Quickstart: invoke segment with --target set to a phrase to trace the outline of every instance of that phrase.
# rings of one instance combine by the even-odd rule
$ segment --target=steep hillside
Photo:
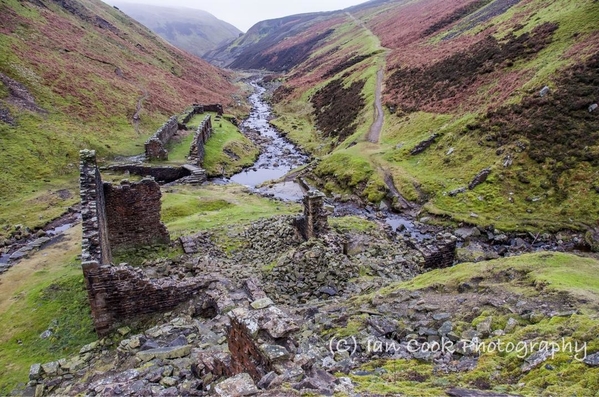
[[[240,36],[242,32],[232,25],[219,19],[205,11],[182,7],[167,7],[117,1],[112,1],[108,3],[115,5],[122,11],[147,27],[175,46],[200,57],[206,53],[220,46],[227,44]]]
[[[282,62],[274,60],[277,56],[272,55],[269,49],[277,44],[292,37],[301,36],[318,22],[329,17],[330,13],[310,13],[259,22],[255,25],[245,34],[234,41],[205,54],[204,58],[216,65],[224,67],[231,67],[241,69],[262,69],[283,71],[305,61],[304,55],[310,52],[313,48],[308,41],[302,51],[287,51]],[[261,56],[265,53],[271,54],[266,59]]]
[[[312,174],[313,181],[335,192],[355,192],[375,203],[386,197],[400,203],[394,188],[409,200],[420,202],[430,214],[450,215],[453,219],[511,229],[593,228],[599,216],[599,188],[596,138],[599,133],[598,84],[599,31],[595,23],[599,18],[599,5],[596,1],[482,0],[421,0],[417,1],[374,1],[286,29],[298,31],[280,39],[280,31],[267,32],[251,45],[242,45],[244,36],[235,43],[233,67],[261,67],[285,73],[273,98],[279,119],[272,121],[294,140],[322,159]],[[377,99],[385,105],[383,126],[379,134],[375,127],[380,121]],[[294,59],[284,58],[293,48]]]
[[[0,157],[0,235],[10,232],[16,223],[32,227],[58,215],[76,201],[78,149],[95,148],[102,156],[141,154],[143,141],[171,115],[182,110],[194,102],[231,104],[236,88],[222,71],[168,44],[120,11],[98,0],[36,0],[26,1],[8,0],[0,3]]]

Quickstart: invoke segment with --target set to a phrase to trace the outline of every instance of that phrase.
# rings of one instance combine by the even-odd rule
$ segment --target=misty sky
[[[206,11],[214,15],[218,18],[232,24],[244,32],[256,23],[263,20],[276,18],[300,13],[336,10],[363,3],[368,0],[298,0],[294,1],[278,0],[174,0],[167,1],[163,0],[120,0],[125,2],[148,4],[166,6],[180,6],[201,9]],[[106,3],[111,4],[111,0],[104,0]]]

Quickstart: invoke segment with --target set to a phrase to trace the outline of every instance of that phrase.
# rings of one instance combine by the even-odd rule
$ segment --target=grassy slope
[[[334,191],[353,191],[373,201],[383,198],[382,171],[389,172],[401,193],[410,199],[426,203],[425,207],[430,213],[448,215],[458,220],[510,229],[548,229],[588,227],[599,217],[599,198],[593,190],[597,168],[583,162],[557,178],[544,164],[538,164],[512,143],[503,147],[503,155],[497,155],[497,147],[478,143],[485,138],[477,133],[468,133],[468,126],[484,120],[488,110],[506,104],[519,103],[523,98],[534,96],[545,84],[555,88],[554,82],[565,68],[587,58],[597,50],[597,30],[595,22],[599,17],[599,5],[591,0],[575,3],[564,0],[555,0],[549,5],[537,0],[524,1],[505,12],[473,26],[451,40],[439,40],[449,33],[464,29],[467,16],[428,36],[420,36],[429,25],[456,10],[463,2],[453,1],[436,4],[432,1],[401,2],[363,10],[356,14],[380,39],[389,50],[386,80],[385,102],[396,102],[397,88],[390,85],[392,74],[401,67],[428,67],[452,54],[468,49],[489,33],[502,42],[516,28],[517,37],[546,22],[558,23],[559,27],[548,46],[530,58],[518,61],[508,68],[497,68],[488,75],[471,75],[474,80],[449,101],[441,101],[398,115],[392,114],[387,110],[380,146],[364,142],[371,116],[374,74],[383,56],[372,57],[362,63],[363,69],[353,67],[345,80],[368,77],[364,90],[368,105],[360,116],[357,133],[342,143],[329,155],[332,140],[321,137],[315,129],[309,97],[330,80],[322,76],[349,49],[365,54],[375,48],[369,36],[348,28],[351,23],[349,19],[337,23],[334,34],[314,52],[309,60],[298,66],[287,77],[286,84],[294,90],[274,107],[281,117],[273,122],[293,139],[324,160],[316,171],[323,185]],[[478,172],[489,166],[493,172],[487,183],[456,197],[448,197],[447,192],[468,184]],[[443,136],[424,154],[413,156],[408,151],[435,132]],[[503,168],[505,153],[514,153],[514,164],[509,168]],[[319,55],[335,48],[332,55],[319,59]],[[346,151],[347,144],[358,140],[357,145]]]
[[[163,205],[162,218],[171,233],[171,236],[178,236],[219,227],[223,228],[244,224],[257,219],[277,215],[298,213],[300,209],[299,205],[295,204],[278,202],[253,195],[248,194],[246,188],[236,185],[208,185],[200,188],[184,187],[170,189],[163,195]]]
[[[23,261],[0,277],[0,360],[0,395],[7,395],[19,384],[26,382],[29,368],[32,364],[48,362],[66,357],[78,352],[82,345],[89,343],[97,338],[92,324],[87,295],[79,263],[76,258],[80,252],[81,230],[79,226],[67,232],[64,240]],[[40,334],[49,329],[53,330],[52,336],[46,339],[40,338]]]
[[[101,157],[118,154],[132,155],[140,152],[146,138],[158,128],[168,116],[181,111],[192,102],[221,102],[227,106],[237,88],[228,82],[228,77],[214,67],[166,44],[153,34],[118,11],[97,0],[70,1],[82,16],[77,16],[52,2],[45,2],[46,8],[14,0],[9,0],[0,5],[0,72],[24,85],[47,114],[24,110],[7,99],[7,89],[3,86],[1,103],[9,108],[16,120],[16,127],[0,122],[0,169],[0,226],[24,223],[33,228],[56,215],[56,208],[68,206],[69,202],[46,202],[49,210],[33,215],[29,208],[19,208],[11,203],[46,195],[47,191],[61,185],[62,181],[69,180],[65,187],[73,186],[77,179],[78,150],[85,148],[96,149]],[[131,122],[138,100],[143,99],[138,132]],[[106,28],[100,28],[96,16],[111,24]]]
[[[599,326],[596,309],[599,302],[599,279],[597,275],[599,264],[596,260],[558,253],[539,253],[474,264],[466,263],[447,269],[437,270],[421,275],[410,281],[396,284],[375,293],[379,298],[397,290],[420,290],[424,294],[439,288],[446,291],[456,290],[459,283],[477,280],[482,291],[487,286],[513,292],[522,299],[539,294],[538,286],[543,285],[542,294],[564,292],[578,300],[578,314],[568,317],[543,318],[539,321],[520,320],[516,331],[499,338],[504,344],[524,341],[535,342],[546,341],[560,343],[564,337],[566,342],[578,343],[581,348],[586,342],[587,354],[597,352],[599,345],[595,336]],[[491,381],[494,391],[528,396],[549,396],[556,395],[597,396],[599,369],[589,367],[574,359],[574,353],[560,352],[547,362],[550,367],[543,365],[527,373],[520,371],[524,361],[519,352],[508,353],[482,352],[475,370],[462,373],[435,373],[431,364],[425,362],[400,360],[381,360],[369,362],[362,367],[366,371],[383,368],[381,375],[352,376],[359,390],[377,393],[399,393],[403,395],[434,396],[442,395],[449,386],[473,387]],[[470,323],[474,325],[493,315],[493,329],[503,328],[509,316],[486,310]],[[503,272],[521,272],[525,275],[523,280],[498,282],[494,276]],[[356,306],[373,298],[374,294],[364,297],[357,297]],[[356,319],[350,319],[350,335],[355,329]],[[454,327],[459,327],[466,324],[454,321]]]

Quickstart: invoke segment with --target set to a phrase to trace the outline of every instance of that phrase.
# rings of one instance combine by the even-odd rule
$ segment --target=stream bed
[[[6,272],[15,262],[28,256],[32,253],[46,248],[59,241],[64,233],[76,225],[80,220],[80,214],[77,212],[69,212],[51,222],[42,229],[44,231],[43,235],[35,235],[17,242],[6,248],[0,255],[0,274]]]
[[[280,132],[269,123],[273,116],[270,105],[263,99],[267,90],[255,81],[251,83],[255,91],[249,98],[252,108],[250,115],[241,125],[241,130],[261,146],[261,154],[253,166],[241,172],[234,175],[228,180],[215,180],[216,183],[233,182],[246,186],[255,192],[267,196],[286,201],[299,201],[303,198],[305,191],[296,181],[290,181],[267,183],[281,178],[300,166],[306,165],[310,160],[297,146],[282,136]],[[341,203],[328,198],[327,202],[335,207],[333,216],[355,215],[386,223],[395,231],[406,231],[413,237],[419,240],[430,236],[425,232],[420,232],[411,218],[385,210],[379,211],[353,203]],[[254,134],[258,134],[259,139],[255,139]]]

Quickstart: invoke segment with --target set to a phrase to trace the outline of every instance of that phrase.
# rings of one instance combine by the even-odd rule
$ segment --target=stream
[[[263,99],[267,90],[255,81],[250,83],[254,89],[254,93],[249,97],[252,109],[248,118],[239,126],[243,132],[261,146],[261,154],[253,166],[233,176],[223,182],[233,182],[243,185],[260,194],[286,201],[300,201],[303,197],[305,192],[298,182],[292,181],[281,182],[268,184],[268,181],[279,179],[295,169],[308,163],[310,159],[294,144],[281,135],[269,122],[273,117],[270,105]],[[430,235],[425,232],[421,232],[411,219],[387,210],[377,211],[370,207],[365,208],[355,203],[340,203],[327,198],[327,202],[335,207],[333,216],[356,215],[366,217],[367,219],[385,222],[395,231],[406,231],[414,238],[420,241]],[[258,134],[257,140],[254,134]]]
[[[45,233],[39,236],[33,235],[25,239],[16,242],[4,250],[0,255],[0,274],[4,273],[18,260],[26,257],[31,253],[44,249],[59,241],[63,234],[68,230],[75,226],[80,220],[80,215],[76,212],[69,212],[51,222],[42,229]]]
[[[303,153],[292,143],[281,135],[269,122],[273,117],[270,106],[263,99],[266,89],[254,82],[250,83],[255,91],[249,98],[252,108],[250,115],[240,126],[241,131],[261,146],[261,153],[253,166],[234,175],[227,181],[244,185],[261,194],[287,201],[299,201],[305,194],[299,184],[293,181],[269,184],[262,186],[265,182],[278,179],[284,176],[294,169],[309,162],[309,157]]]
[[[458,248],[470,244],[476,250],[483,252],[489,258],[532,252],[540,250],[557,251],[577,251],[582,249],[581,237],[575,233],[564,233],[562,242],[562,236],[534,235],[530,233],[502,233],[495,230],[472,227],[467,225],[456,230],[424,224],[414,220],[412,215],[394,213],[384,206],[379,208],[350,201],[344,202],[327,198],[326,202],[334,208],[332,215],[337,216],[355,215],[384,224],[393,231],[421,244],[434,241],[438,234],[450,232],[458,237]],[[262,195],[286,201],[299,201],[304,197],[305,190],[296,181],[274,182],[300,166],[308,164],[310,160],[298,147],[281,135],[269,122],[273,117],[271,108],[264,98],[267,89],[263,87],[256,80],[250,83],[255,91],[249,98],[252,108],[250,115],[241,125],[240,130],[261,147],[261,154],[253,166],[227,179],[213,179],[213,183],[238,183]]]
[[[260,146],[262,152],[254,165],[234,175],[230,179],[214,178],[209,181],[216,184],[234,183],[240,184],[261,195],[285,201],[301,201],[305,192],[301,185],[294,181],[275,182],[297,168],[309,163],[310,158],[277,131],[269,122],[273,117],[270,105],[264,100],[265,88],[254,81],[250,83],[255,91],[249,98],[252,108],[250,115],[240,126],[242,132]],[[327,203],[334,208],[332,215],[337,216],[355,215],[384,224],[394,232],[421,243],[434,240],[437,233],[450,231],[459,237],[458,246],[462,246],[462,242],[469,240],[474,241],[478,248],[494,255],[503,256],[540,250],[559,251],[572,251],[584,249],[583,239],[580,235],[563,233],[554,236],[513,233],[508,235],[473,227],[466,227],[453,231],[416,222],[410,215],[397,214],[385,208],[376,208],[370,205],[365,206],[352,201],[344,202],[326,198]],[[8,270],[15,262],[33,252],[48,246],[59,240],[62,234],[79,222],[79,213],[72,212],[52,222],[44,228],[45,234],[39,237],[32,236],[26,240],[16,242],[0,252],[0,274]],[[144,155],[120,159],[130,162],[143,162]],[[474,232],[474,238],[464,236]]]

